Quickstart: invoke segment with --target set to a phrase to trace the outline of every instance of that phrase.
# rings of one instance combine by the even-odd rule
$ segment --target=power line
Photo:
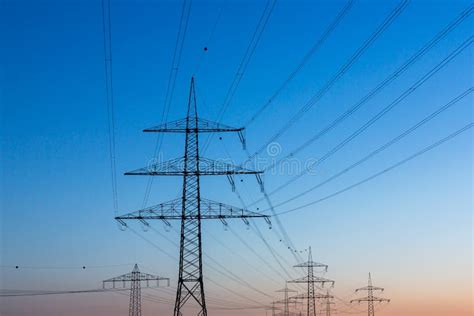
[[[1,270],[2,269],[19,269],[42,270],[77,270],[94,269],[109,268],[114,267],[133,266],[133,263],[126,263],[122,264],[100,265],[93,265],[71,266],[45,266],[37,265],[39,266],[19,265],[0,265]]]
[[[218,12],[216,19],[213,25],[209,36],[207,40],[204,45],[199,58],[197,64],[193,73],[193,76],[196,77],[201,67],[202,62],[206,53],[207,53],[209,47],[214,37],[215,32],[220,21],[222,14],[223,8],[221,7]]]
[[[326,160],[345,146],[389,112],[433,76],[452,61],[457,56],[472,44],[474,38],[472,35],[434,67],[412,85],[399,96],[380,111],[363,125],[349,136],[329,151],[318,160],[307,166],[307,168],[268,194],[271,195],[279,191],[300,178],[313,168]]]
[[[251,118],[242,125],[247,127],[255,121],[273,102],[278,96],[287,86],[304,67],[312,57],[321,47],[340,23],[350,10],[355,0],[349,0],[338,14],[335,19],[328,27],[325,31],[317,41],[305,55],[294,70],[290,74],[282,84],[278,87],[265,104],[261,106]]]
[[[471,87],[459,95],[454,98],[446,104],[442,106],[432,113],[399,135],[362,158],[329,178],[318,184],[282,202],[278,203],[275,207],[279,207],[301,197],[330,182],[348,172],[354,168],[365,162],[398,142],[418,129],[436,117],[443,112],[447,110],[469,95],[474,91],[474,88]]]
[[[245,257],[238,253],[231,250],[225,243],[215,236],[208,231],[206,231],[206,235],[210,237],[228,252],[232,254],[233,255],[238,256],[240,261],[245,263],[250,267],[259,273],[259,275],[264,276],[275,283],[279,285],[280,281],[278,281],[264,271],[260,269],[260,268],[256,266],[251,264]]]
[[[116,161],[115,122],[115,116],[113,92],[112,58],[111,37],[111,11],[110,0],[102,0],[102,20],[103,30],[104,52],[105,75],[106,87],[106,98],[108,135],[109,147],[109,156],[111,172],[112,191],[114,214],[118,216],[118,201],[116,169]]]
[[[273,249],[265,238],[260,230],[256,224],[250,219],[251,226],[249,226],[253,228],[253,232],[261,239],[277,263],[287,276],[291,279],[292,277],[288,272],[284,266],[281,261],[285,260]],[[244,209],[248,209],[248,208],[239,191],[235,186],[233,191],[236,195]],[[242,243],[247,246],[250,250],[254,252],[252,248],[248,246],[248,244],[244,242],[240,236],[233,231],[231,232],[237,236]],[[287,238],[289,239],[289,237],[281,223],[278,223],[280,229]],[[226,146],[222,144],[224,151],[229,158],[231,158]],[[272,231],[278,236],[281,241],[284,237],[278,235],[275,230]],[[285,239],[287,243],[292,244],[291,240],[287,240]],[[296,261],[300,258],[295,257]],[[286,263],[288,266],[292,266],[290,264]],[[270,201],[269,203],[270,207],[271,205]],[[280,220],[277,218],[278,222]],[[285,279],[285,277],[282,278]]]
[[[128,224],[127,229],[129,230],[143,240],[156,249],[175,261],[179,260],[171,254],[166,251],[155,243],[151,241],[147,238],[133,229]],[[206,280],[214,284],[219,287],[223,288],[232,293],[240,297],[253,302],[258,302],[243,295],[242,295],[235,291],[226,287],[223,285],[213,280],[206,276]],[[214,270],[217,271],[217,268],[216,270],[214,266]]]
[[[223,102],[220,108],[217,112],[217,117],[216,122],[220,122],[223,116],[235,94],[243,76],[247,68],[259,42],[269,20],[272,14],[274,8],[276,4],[277,0],[268,0],[258,22],[251,39],[247,47],[243,57],[234,76],[230,86],[226,94]],[[203,149],[203,153],[205,153],[208,147],[213,136],[211,134],[206,140]]]
[[[188,24],[191,10],[192,0],[183,0],[180,20],[173,55],[166,91],[164,104],[161,116],[160,125],[167,121],[175,89],[176,81],[187,31]],[[154,178],[149,176],[142,205],[143,208],[147,205],[153,184]],[[157,137],[153,154],[153,158],[155,159],[160,150],[164,139],[160,133]]]
[[[450,23],[425,45],[398,68],[368,93],[341,115],[324,128],[309,139],[299,146],[289,154],[268,166],[263,170],[268,170],[279,164],[289,158],[294,156],[299,152],[307,148],[311,144],[323,136],[343,122],[347,118],[352,115],[375,96],[407,70],[411,66],[422,57],[440,41],[444,38],[467,18],[470,16],[474,8],[473,4],[466,9],[454,20]]]
[[[280,215],[290,213],[324,201],[357,187],[378,177],[418,157],[447,142],[466,131],[473,127],[474,123],[470,123],[465,126],[449,135],[426,147],[412,155],[394,164],[389,167],[382,170],[362,180],[344,188],[331,194],[325,196],[321,198],[297,207],[280,212],[277,214]]]
[[[15,297],[36,296],[55,295],[72,294],[76,294],[95,293],[114,292],[127,290],[129,289],[92,289],[88,290],[77,290],[55,291],[25,291],[21,293],[15,292],[17,293],[8,293],[6,294],[0,293],[0,297]]]
[[[264,10],[262,14],[248,46],[235,75],[232,83],[225,97],[223,104],[218,112],[217,121],[219,122],[222,118],[230,103],[238,87],[243,76],[254,53],[263,33],[270,18],[277,1],[275,0],[268,0]]]
[[[251,155],[241,164],[244,164],[250,161],[255,157],[266,149],[268,145],[276,140],[295,124],[298,120],[302,118],[304,114],[310,110],[332,87],[352,66],[375,41],[394,21],[403,11],[408,4],[408,0],[403,0],[390,14],[376,30],[338,71],[322,88],[318,90],[304,106],[300,108],[296,114],[292,116],[289,120],[256,151]]]
[[[221,269],[225,272],[220,271],[220,270],[213,267],[213,270],[240,284],[244,286],[265,296],[269,296],[267,294],[261,291],[252,285],[248,282],[240,278],[231,271],[221,264],[207,253],[203,251],[203,255],[209,260],[211,261]],[[179,247],[179,245],[170,239],[165,236],[160,232],[150,225],[149,228],[156,233],[174,245]]]

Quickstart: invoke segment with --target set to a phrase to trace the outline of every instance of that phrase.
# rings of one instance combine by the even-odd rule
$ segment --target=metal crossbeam
[[[125,175],[136,175],[159,176],[182,176],[195,174],[195,175],[199,174],[200,176],[223,175],[246,174],[260,174],[264,171],[255,171],[221,161],[200,157],[196,161],[197,168],[190,170],[185,168],[186,158],[184,157],[178,158],[163,162],[157,163],[125,173]]]
[[[217,132],[240,132],[244,130],[244,127],[239,128],[233,127],[216,122],[200,118],[197,118],[197,122],[196,127],[200,133]],[[178,133],[186,133],[187,129],[187,117],[182,119],[173,121],[162,124],[154,127],[148,128],[143,130],[143,132],[155,132]]]
[[[182,198],[178,198],[173,200],[126,214],[116,217],[116,218],[122,225],[127,226],[125,220],[139,220],[147,225],[147,220],[161,220],[166,223],[169,220],[183,220],[182,207]],[[201,208],[200,219],[243,219],[245,224],[249,224],[246,218],[263,218],[270,226],[271,224],[270,217],[266,215],[218,202],[201,198]],[[197,215],[189,214],[185,214],[183,219],[197,219]]]

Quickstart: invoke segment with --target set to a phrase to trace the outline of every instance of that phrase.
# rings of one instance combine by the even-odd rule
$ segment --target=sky
[[[143,289],[143,315],[171,314],[178,271],[178,222],[168,232],[162,223],[152,223],[153,230],[145,232],[137,222],[123,232],[115,222],[109,154],[101,1],[42,1],[3,0],[0,12],[2,36],[0,53],[1,155],[1,217],[0,290],[73,290],[101,288],[101,280],[129,272],[137,262],[142,271],[171,278],[171,288]],[[377,316],[472,316],[473,134],[471,129],[386,173],[342,193],[301,208],[341,190],[391,166],[473,122],[473,98],[470,94],[379,154],[324,185],[275,209],[276,213],[291,211],[274,218],[271,231],[262,220],[247,228],[241,220],[230,221],[228,230],[219,222],[203,222],[204,275],[210,315],[266,315],[264,309],[224,309],[256,307],[283,298],[277,291],[285,286],[287,274],[296,279],[304,272],[292,267],[307,256],[306,248],[312,246],[314,260],[328,264],[328,272],[317,274],[335,280],[336,309],[343,313],[364,313],[365,305],[346,303],[358,297],[353,290],[366,285],[369,272],[391,302],[378,307]],[[331,80],[400,2],[394,1],[356,1],[341,22],[297,74],[253,123],[244,125],[266,103],[315,44],[345,5],[345,1],[278,1],[221,122],[233,126],[245,126],[248,152],[254,153]],[[118,205],[120,215],[142,208],[148,178],[123,176],[124,172],[145,166],[152,160],[156,137],[140,131],[160,123],[180,18],[181,1],[112,1],[111,14]],[[258,156],[258,166],[265,166],[287,155],[357,103],[469,7],[470,1],[412,1],[307,112]],[[216,120],[264,8],[265,1],[194,1],[192,5],[168,121],[185,116],[190,79],[195,76],[198,113],[203,118]],[[326,180],[404,132],[473,86],[472,49],[470,44],[375,123],[308,173],[269,197],[275,206]],[[332,130],[291,157],[293,169],[269,170],[263,177],[267,193],[287,182],[310,163],[320,159],[402,94],[473,35],[473,16],[468,17],[369,101]],[[128,297],[119,294],[96,293],[12,298],[0,298],[0,313],[5,316],[42,315],[127,315]],[[202,180],[202,196],[240,207],[248,204],[252,211],[269,212],[263,197],[254,176],[236,177],[236,183],[241,202],[225,178]],[[247,158],[236,134],[214,136],[202,156],[241,163]],[[155,178],[147,206],[174,199],[181,194],[182,178]],[[165,135],[158,159],[168,159],[184,155],[183,135]],[[293,257],[278,223],[278,219],[302,258]],[[258,235],[257,227],[278,258],[279,264]],[[229,276],[229,271],[240,278],[240,284]],[[292,286],[302,294],[304,289]]]

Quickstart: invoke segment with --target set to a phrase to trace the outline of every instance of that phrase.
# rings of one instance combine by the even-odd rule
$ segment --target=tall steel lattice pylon
[[[276,303],[275,301],[270,304],[272,305],[268,307],[267,306],[266,311],[271,311],[271,314],[272,316],[276,316],[277,311],[280,311],[281,309],[277,307],[276,308],[277,301]]]
[[[121,216],[115,217],[121,224],[126,226],[125,220],[138,220],[149,226],[147,220],[160,220],[170,226],[169,220],[181,220],[179,274],[174,312],[175,316],[183,316],[183,307],[190,300],[198,304],[198,315],[206,316],[207,312],[202,271],[202,244],[201,219],[219,219],[227,226],[226,218],[240,218],[248,225],[248,218],[264,218],[270,226],[270,221],[268,216],[202,198],[200,191],[200,176],[226,175],[233,188],[235,184],[233,174],[255,174],[261,187],[263,186],[260,176],[261,171],[254,171],[219,161],[204,158],[199,156],[199,134],[217,132],[237,132],[244,147],[246,142],[243,136],[243,128],[236,128],[203,119],[198,117],[195,93],[194,78],[192,78],[190,87],[187,114],[186,118],[143,130],[146,132],[173,133],[185,133],[185,148],[184,157],[177,158],[169,161],[154,163],[147,167],[124,174],[128,175],[167,176],[183,176],[182,197],[177,199]]]
[[[137,264],[136,263],[131,273],[128,273],[123,275],[108,279],[103,281],[103,288],[105,288],[112,283],[112,288],[116,288],[116,284],[123,285],[121,286],[126,287],[129,282],[130,284],[130,297],[129,312],[129,316],[141,316],[141,290],[142,282],[145,282],[146,287],[150,287],[150,281],[156,281],[156,285],[159,286],[159,281],[167,281],[167,285],[169,286],[169,278],[165,278],[154,275],[149,274],[140,272]]]
[[[327,282],[334,286],[335,281],[320,277],[314,275],[314,268],[323,268],[327,271],[328,266],[327,265],[316,262],[313,261],[311,247],[309,247],[308,257],[308,261],[294,266],[300,268],[306,268],[307,274],[305,277],[289,281],[287,283],[302,283],[307,285],[307,294],[295,296],[294,298],[307,300],[307,316],[316,316],[316,299],[321,297],[321,295],[315,292],[315,284],[321,284],[323,287]]]
[[[332,294],[331,296],[328,289],[325,296],[325,302],[322,304],[326,307],[320,311],[323,313],[325,313],[325,316],[331,316],[332,314],[332,312],[336,312],[336,310],[331,307],[335,303],[332,301],[331,301],[333,298]]]
[[[280,301],[275,302],[284,305],[283,312],[282,316],[288,316],[290,315],[290,311],[289,306],[290,300],[289,293],[293,292],[297,292],[296,291],[288,288],[287,284],[285,284],[285,288],[275,291],[277,292],[284,293],[284,299]]]
[[[353,302],[359,302],[357,303],[366,302],[368,303],[368,316],[375,316],[375,313],[374,302],[382,303],[383,302],[390,302],[390,299],[382,298],[374,296],[374,291],[379,291],[383,292],[385,288],[376,287],[372,285],[372,280],[371,275],[369,272],[368,286],[357,289],[356,288],[356,292],[363,291],[367,291],[367,296],[362,298],[351,300],[351,304]]]

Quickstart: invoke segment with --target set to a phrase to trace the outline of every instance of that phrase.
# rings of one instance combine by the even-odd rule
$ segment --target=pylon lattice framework
[[[129,312],[129,316],[141,316],[141,288],[142,282],[146,282],[146,287],[150,287],[150,281],[156,281],[158,287],[160,281],[167,281],[167,286],[169,286],[169,278],[165,278],[150,274],[140,272],[137,264],[135,264],[133,271],[129,273],[123,275],[108,279],[103,281],[103,288],[106,288],[107,284],[112,284],[112,288],[116,288],[116,283],[121,284],[124,288],[130,282],[130,297]]]
[[[336,312],[336,310],[331,307],[334,303],[335,304],[331,299],[335,298],[331,295],[330,294],[328,289],[324,297],[321,298],[325,298],[325,302],[322,304],[325,305],[324,309],[321,310],[321,313],[325,313],[325,316],[331,316],[332,314],[332,312]]]
[[[374,302],[380,302],[378,303],[386,302],[390,302],[390,299],[382,298],[374,296],[374,291],[379,291],[383,292],[385,288],[377,287],[376,287],[372,285],[372,280],[371,275],[369,272],[368,286],[357,289],[356,288],[356,292],[363,291],[367,291],[367,296],[365,297],[352,300],[349,302],[356,302],[360,303],[363,302],[367,302],[368,306],[368,316],[375,316],[375,311]]]
[[[255,174],[261,187],[262,183],[260,176],[261,171],[254,171],[222,162],[200,157],[199,152],[199,134],[217,132],[237,132],[242,143],[245,147],[245,140],[242,132],[244,128],[237,128],[198,118],[194,82],[192,77],[189,95],[187,117],[183,119],[167,123],[144,130],[144,132],[185,133],[185,150],[184,157],[161,163],[157,163],[134,171],[125,173],[126,175],[169,176],[183,176],[182,198],[131,213],[116,217],[117,221],[126,226],[125,220],[138,220],[149,226],[147,220],[161,220],[168,226],[170,220],[181,220],[179,274],[174,312],[174,316],[183,316],[183,307],[190,299],[198,304],[198,315],[207,316],[207,310],[205,298],[202,269],[201,219],[219,219],[227,226],[226,219],[240,218],[248,225],[248,218],[263,218],[270,226],[270,221],[268,216],[201,198],[200,181],[200,176],[217,175],[226,175],[234,187],[233,174]]]
[[[289,316],[290,314],[289,306],[290,300],[289,293],[293,292],[297,292],[296,291],[288,288],[287,284],[285,284],[285,288],[280,290],[275,291],[277,292],[284,293],[284,299],[280,301],[275,302],[275,303],[284,305],[283,312],[283,316]]]
[[[311,247],[309,247],[308,261],[294,266],[294,267],[305,268],[307,269],[307,274],[305,277],[289,281],[287,283],[302,283],[307,285],[307,294],[295,296],[294,298],[307,300],[307,316],[316,316],[316,298],[324,298],[320,295],[315,292],[315,284],[320,284],[324,287],[325,283],[330,283],[333,287],[335,282],[326,278],[318,277],[314,275],[314,268],[323,268],[327,271],[328,266],[324,264],[319,263],[312,260],[312,256]]]

